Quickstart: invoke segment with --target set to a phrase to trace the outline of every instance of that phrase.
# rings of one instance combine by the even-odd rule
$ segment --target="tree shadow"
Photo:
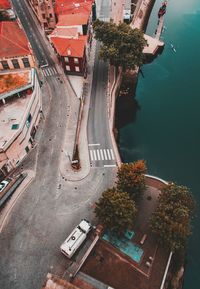
[[[137,76],[130,75],[126,74],[124,74],[117,98],[116,103],[115,122],[115,126],[118,131],[123,127],[130,123],[135,122],[136,118],[137,112],[140,108],[140,107],[137,100],[135,99],[135,95],[137,83]]]

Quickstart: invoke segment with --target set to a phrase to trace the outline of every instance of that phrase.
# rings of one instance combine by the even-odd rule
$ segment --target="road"
[[[83,217],[88,219],[95,223],[92,204],[96,201],[104,190],[113,185],[113,180],[117,169],[113,168],[105,167],[106,164],[115,164],[114,160],[95,161],[88,176],[79,182],[72,182],[62,178],[59,168],[62,144],[66,130],[68,101],[70,96],[65,93],[64,83],[61,84],[56,76],[44,75],[49,87],[51,94],[48,113],[43,124],[43,131],[37,147],[33,156],[33,161],[36,171],[36,176],[34,180],[22,195],[14,207],[0,236],[1,255],[0,264],[0,288],[5,289],[25,289],[41,288],[47,273],[50,272],[62,276],[66,269],[69,263],[68,259],[60,253],[59,246],[74,227]],[[96,61],[93,80],[94,79],[91,98],[91,107],[89,115],[88,134],[89,143],[99,143],[102,149],[112,149],[109,132],[106,108],[107,95],[106,97],[107,66],[103,62],[98,60],[96,54]],[[37,41],[41,47],[37,55],[39,64],[42,60],[47,62],[54,68],[54,63],[48,48],[43,40],[25,5],[23,0],[20,1],[14,1],[16,9],[20,9],[19,15],[25,14],[31,24],[32,29],[28,33],[29,39],[37,40],[33,45],[33,50],[37,45]],[[107,0],[103,0],[103,6],[106,7]],[[44,58],[42,51],[46,55]]]

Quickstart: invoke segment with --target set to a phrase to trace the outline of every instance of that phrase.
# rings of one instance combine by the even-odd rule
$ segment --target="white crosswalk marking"
[[[107,156],[106,149],[103,149],[104,154],[105,158],[105,160],[107,160]]]
[[[93,152],[94,151],[90,150],[90,156],[92,162],[93,160]]]
[[[97,159],[100,160],[100,154],[98,148],[97,151]]]
[[[42,70],[43,75],[46,76],[46,74],[45,70]]]
[[[97,160],[96,153],[95,149],[94,151],[93,149],[94,156],[94,160]]]
[[[50,76],[49,69],[46,69],[45,71],[47,76]]]
[[[91,149],[89,150],[90,156],[90,158],[91,162],[96,161],[110,161],[115,160],[114,154],[112,149]]]
[[[109,149],[107,149],[107,151],[108,159],[111,160],[111,157]]]
[[[114,154],[112,149],[110,149],[112,160],[114,160],[115,159]]]
[[[102,149],[100,149],[101,159],[104,160],[104,157]]]
[[[58,73],[55,67],[50,67],[42,69],[42,72],[44,76],[51,76],[59,74]]]
[[[58,74],[56,69],[54,68],[52,68],[54,72],[54,74]]]

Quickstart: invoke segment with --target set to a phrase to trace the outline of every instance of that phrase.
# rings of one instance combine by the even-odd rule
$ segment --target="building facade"
[[[36,69],[25,69],[21,71],[17,70],[10,72],[1,72],[0,75],[0,177],[5,176],[20,163],[20,162],[28,153],[34,144],[34,139],[42,110],[41,95],[41,91]]]
[[[37,18],[43,29],[47,31],[47,32],[52,30],[55,27],[56,23],[55,15],[54,11],[53,2],[52,0],[28,0],[29,3]]]
[[[91,47],[92,37],[92,22],[96,17],[96,10],[93,0],[70,0],[66,1],[62,0],[58,0],[55,4],[55,8],[57,20],[56,28],[54,30],[49,36],[50,41],[57,54],[59,60],[62,65],[63,69],[66,74],[72,74],[83,75],[85,78],[87,75],[87,60],[88,62]]]

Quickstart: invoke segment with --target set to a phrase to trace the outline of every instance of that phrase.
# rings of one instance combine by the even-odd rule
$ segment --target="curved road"
[[[15,205],[7,222],[0,236],[1,255],[0,264],[0,288],[5,289],[30,289],[41,288],[43,282],[48,271],[62,276],[70,262],[60,253],[59,246],[77,223],[84,217],[94,222],[94,218],[92,205],[98,198],[103,190],[113,185],[113,179],[115,175],[115,168],[104,167],[104,165],[110,164],[114,164],[115,160],[106,160],[104,154],[104,160],[94,160],[89,176],[78,182],[71,182],[62,178],[60,174],[59,168],[62,144],[66,127],[67,118],[68,100],[70,96],[66,95],[64,85],[54,76],[47,76],[46,80],[49,86],[51,96],[48,113],[43,124],[43,131],[35,153],[35,160],[36,176],[34,180],[22,195]],[[90,144],[100,144],[99,149],[112,149],[109,131],[106,105],[107,67],[103,62],[98,60],[96,54],[96,61],[94,72],[88,128],[88,139]],[[49,51],[45,43],[29,13],[23,0],[19,1],[16,0],[14,4],[23,23],[22,14],[27,16],[31,25],[25,25],[33,29],[26,33],[28,34],[30,40],[30,31],[32,35],[31,40],[37,39],[41,49],[37,50],[37,44],[31,43],[38,58],[38,62],[47,61],[52,67],[54,63]],[[107,11],[109,8],[106,0],[104,0],[102,8]],[[95,147],[88,147],[92,149]]]

